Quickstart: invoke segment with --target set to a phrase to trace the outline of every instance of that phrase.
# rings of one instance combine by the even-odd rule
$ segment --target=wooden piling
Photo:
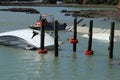
[[[91,48],[92,48],[92,40],[93,28],[93,20],[90,21],[89,31],[88,35],[89,35],[88,45],[88,49],[84,51],[84,55],[93,55],[93,52]]]
[[[43,51],[44,49],[44,19],[42,19],[42,23],[41,30],[41,42],[40,45],[42,46],[40,46]]]
[[[44,39],[45,35],[44,26],[44,19],[42,19],[42,23],[41,30],[41,36],[40,49],[39,48],[38,53],[47,53],[47,51],[48,50],[44,49]]]
[[[113,58],[113,54],[114,42],[114,35],[115,23],[113,22],[111,22],[111,26],[110,35],[110,41],[109,46],[110,44],[109,49],[109,58],[112,59]]]
[[[56,20],[54,24],[54,42],[55,48],[54,46],[55,49],[55,53],[54,51],[55,57],[58,57],[58,24],[59,24],[57,20]]]
[[[74,25],[73,38],[75,40],[77,40],[77,19],[75,17],[74,21]],[[75,52],[76,51],[77,43],[74,43],[73,46],[73,51]]]
[[[92,38],[93,26],[93,20],[90,21],[89,31],[89,35],[88,46],[88,51],[91,51],[92,45]]]

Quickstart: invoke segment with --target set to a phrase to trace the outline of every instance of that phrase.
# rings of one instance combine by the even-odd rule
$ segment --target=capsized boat
[[[37,30],[27,29],[19,29],[21,30],[17,30],[6,32],[0,33],[0,45],[2,45],[14,47],[22,48],[26,49],[33,50],[40,48],[40,45],[41,41],[40,43],[41,38],[40,33],[41,35],[41,32]],[[49,35],[50,34],[45,33],[44,45],[46,49],[53,49],[54,47],[54,38]]]
[[[53,15],[41,14],[40,15],[40,16],[38,20],[36,21],[34,25],[32,25],[28,26],[32,29],[36,30],[40,30],[40,29],[42,25],[42,19],[44,19],[44,29],[47,30],[54,30],[54,19]],[[67,25],[66,23],[61,23],[59,22],[58,26],[58,30],[65,30]]]

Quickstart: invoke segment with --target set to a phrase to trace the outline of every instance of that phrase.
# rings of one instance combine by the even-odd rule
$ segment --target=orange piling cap
[[[46,50],[48,49],[41,50],[43,49],[39,49],[38,52],[40,54],[49,52]]]
[[[78,40],[72,39],[74,38],[69,38],[68,41],[69,43],[74,44],[78,43]]]
[[[84,51],[84,55],[93,55],[93,51],[91,50],[92,51],[86,50]]]

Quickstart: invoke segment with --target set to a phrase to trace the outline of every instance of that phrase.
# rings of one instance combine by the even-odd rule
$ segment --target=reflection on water
[[[38,54],[37,51],[21,50],[23,49],[12,48],[8,47],[0,46],[0,80],[119,80],[120,59],[119,55],[120,49],[120,45],[119,41],[114,43],[115,48],[114,49],[114,59],[109,61],[108,57],[109,53],[107,49],[108,49],[109,42],[95,39],[93,39],[93,46],[92,48],[94,52],[94,56],[83,56],[83,51],[88,48],[87,47],[88,38],[83,37],[79,34],[78,33],[78,38],[79,42],[77,45],[77,52],[73,52],[72,50],[73,46],[67,42],[68,38],[72,37],[73,33],[65,31],[59,31],[59,36],[61,40],[63,40],[64,43],[59,51],[59,57],[54,57],[54,51],[50,51],[49,50],[47,54]],[[33,14],[18,13],[6,12],[0,12],[0,32],[8,31],[13,30],[19,29],[28,28],[29,25],[33,24],[36,20],[38,16],[39,15]],[[81,8],[52,7],[34,7],[42,13],[49,13],[54,15],[56,19],[60,19],[60,21],[64,21],[65,22],[67,21],[69,26],[72,26],[73,18],[71,17],[64,17],[64,14],[59,13],[60,10],[65,9],[70,9],[68,10],[77,9],[83,9]],[[95,18],[97,19],[94,19],[94,26],[97,27],[105,28],[109,28],[110,22],[112,21],[116,21],[111,19],[107,21],[103,21],[103,18],[98,18],[100,19]],[[80,25],[84,24],[89,25],[88,21],[92,19],[85,18],[84,21],[79,24]],[[120,30],[119,23],[120,22],[116,22],[116,28]],[[1,6],[0,8],[6,8],[5,6]]]

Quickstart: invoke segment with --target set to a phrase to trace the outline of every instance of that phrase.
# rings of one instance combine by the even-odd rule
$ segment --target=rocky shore
[[[116,9],[112,10],[80,10],[81,14],[80,12],[81,15],[78,16],[82,17],[95,18],[96,18],[99,17],[97,18],[101,17],[105,17],[109,19],[110,18],[112,18],[120,21],[120,9]]]
[[[98,10],[91,10],[93,9],[85,10],[61,10],[61,13],[63,13],[67,16],[73,15],[72,16],[80,17],[93,18],[106,17],[106,19],[108,19],[112,18],[117,20],[120,21],[120,9],[116,8],[112,9],[102,10],[104,9]]]
[[[0,9],[0,11],[6,11],[17,12],[21,12],[30,13],[34,14],[32,13],[37,14],[41,13],[40,12],[33,8],[9,8],[7,9]]]
[[[44,4],[40,2],[34,2],[22,1],[18,2],[14,1],[0,1],[0,6],[42,6],[55,7],[94,7],[92,8],[97,7],[105,7],[103,8],[110,7],[108,8],[112,7],[116,7],[112,5],[86,5],[71,3],[73,4],[64,4],[66,3],[62,4],[64,3],[60,4]]]
[[[73,4],[46,4],[36,3],[32,3],[28,2],[30,3],[24,2],[25,3],[19,2],[0,2],[0,6],[40,6],[55,7],[84,7],[88,8],[86,7],[96,8],[94,7],[100,8],[104,8],[102,7],[107,8],[116,8],[113,10],[80,10],[81,14],[81,15],[78,16],[83,17],[94,18],[97,17],[104,17],[113,18],[119,20],[120,20],[120,9],[117,9],[117,6],[107,5],[87,5]]]

